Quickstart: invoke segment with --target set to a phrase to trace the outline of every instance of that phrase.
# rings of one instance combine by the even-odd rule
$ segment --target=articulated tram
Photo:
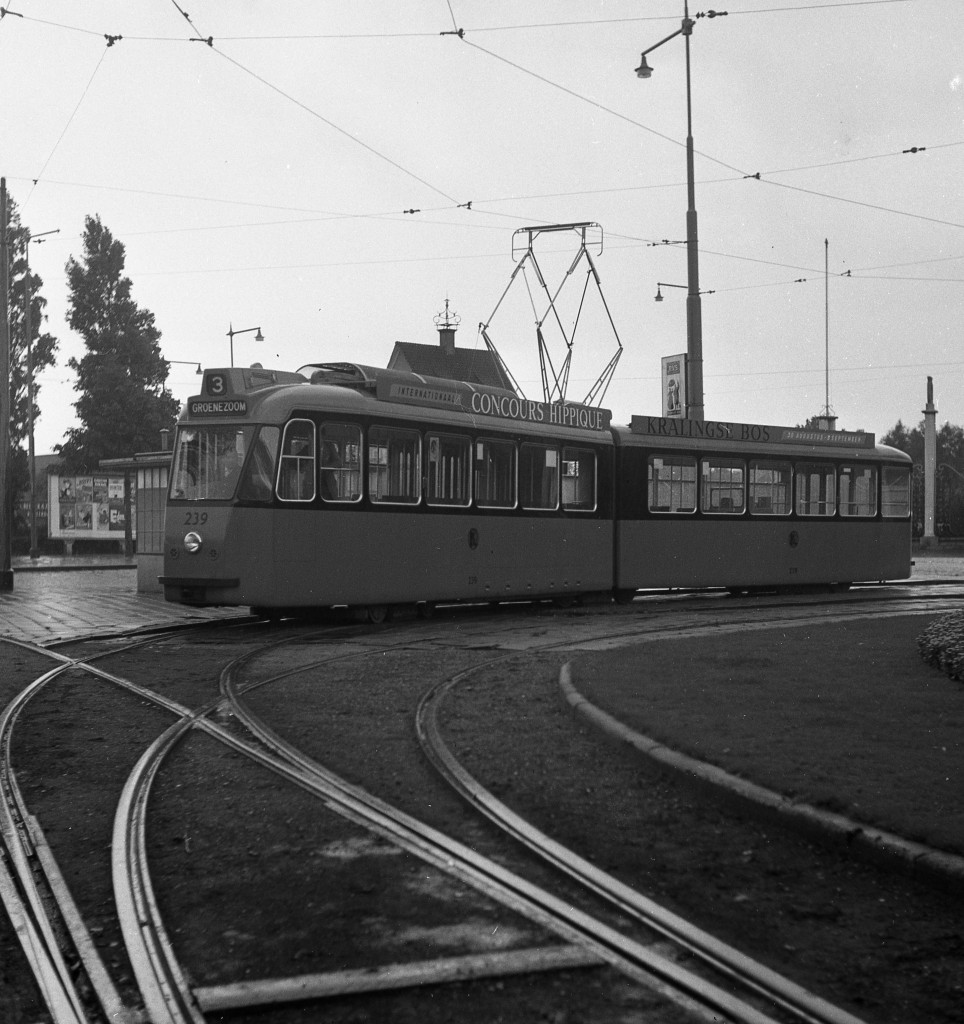
[[[628,426],[613,426],[609,411],[580,405],[527,401],[509,391],[347,363],[324,363],[291,372],[252,368],[208,369],[203,376],[202,394],[189,400],[178,425],[167,506],[163,581],[166,599],[193,605],[245,605],[262,614],[341,606],[363,609],[377,622],[391,606],[570,598],[606,593],[622,600],[645,588],[722,587],[739,590],[905,578],[911,574],[910,458],[875,442],[873,434],[635,416]]]

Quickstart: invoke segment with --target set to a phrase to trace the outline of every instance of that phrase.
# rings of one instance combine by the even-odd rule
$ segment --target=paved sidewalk
[[[165,602],[162,593],[137,593],[136,563],[118,558],[47,558],[35,560],[13,559],[14,585],[12,591],[0,591],[0,635],[42,645],[100,632],[116,632],[143,627],[184,624],[245,615],[245,608],[194,608]]]

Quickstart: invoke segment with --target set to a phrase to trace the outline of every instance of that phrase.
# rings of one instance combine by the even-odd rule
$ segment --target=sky
[[[135,302],[155,315],[173,394],[182,401],[198,391],[196,368],[229,366],[232,328],[235,363],[288,369],[323,360],[386,365],[396,341],[437,343],[435,318],[446,304],[459,316],[458,346],[483,346],[482,324],[528,399],[542,399],[535,324],[542,322],[553,363],[573,344],[568,399],[582,401],[621,344],[622,355],[602,403],[618,422],[661,411],[660,359],[686,351],[686,46],[679,34],[647,55],[653,77],[637,78],[640,54],[681,27],[683,0],[243,0],[12,0],[0,24],[0,173],[33,236],[56,231],[31,245],[31,270],[43,277],[48,331],[60,339],[58,365],[41,374],[35,450],[47,453],[74,424],[75,378],[66,360],[84,355],[83,340],[67,327],[66,260],[81,256],[85,217],[97,215],[124,247]],[[898,422],[919,424],[932,375],[939,423],[964,424],[964,8],[957,0],[715,0],[725,17],[692,3],[691,90],[707,419],[795,426],[830,405],[840,428],[884,434]],[[586,222],[598,290],[574,231],[540,232],[521,272],[529,228]]]

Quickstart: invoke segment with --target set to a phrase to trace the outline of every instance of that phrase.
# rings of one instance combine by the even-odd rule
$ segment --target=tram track
[[[57,661],[59,665],[38,677],[20,692],[0,714],[0,831],[5,855],[0,866],[0,892],[46,1004],[56,1022],[86,1022],[91,1002],[84,990],[93,992],[102,1014],[119,1024],[137,1024],[137,1012],[125,1006],[74,904],[36,818],[30,815],[11,763],[10,748],[14,723],[32,698],[64,672],[81,667],[114,683],[127,684],[84,662],[28,644],[17,645]],[[153,634],[126,646],[126,650],[153,642]]]
[[[630,918],[668,939],[743,989],[749,990],[774,1007],[788,1012],[794,1020],[811,1024],[858,1024],[858,1019],[727,945],[599,869],[530,824],[478,783],[453,755],[443,738],[438,719],[438,707],[448,691],[487,666],[469,670],[434,687],[424,695],[417,710],[416,727],[420,744],[442,777],[473,807],[526,847]],[[699,978],[695,988],[701,999],[706,997],[706,984]],[[723,1005],[711,1005],[710,1010],[728,1011]],[[734,1020],[751,1020],[749,1016],[735,1016]]]
[[[243,710],[242,697],[254,687],[238,680],[237,669],[284,646],[286,639],[258,644],[233,671],[225,672],[220,695],[202,706],[192,709],[147,687],[51,651],[44,654],[62,662],[36,690],[69,669],[90,670],[102,680],[122,688],[174,716],[176,720],[143,755],[130,779],[116,817],[113,845],[115,888],[132,894],[120,900],[128,950],[142,996],[153,987],[159,996],[145,999],[151,1021],[203,1021],[205,1010],[190,982],[178,973],[177,959],[157,913],[157,901],[152,894],[144,825],[152,782],[163,759],[161,754],[174,748],[180,738],[195,729],[270,769],[305,791],[311,792],[327,806],[383,836],[389,833],[410,852],[435,864],[440,869],[448,869],[459,848],[447,848],[437,834],[419,835],[413,818],[403,814],[399,825],[389,805],[369,798],[287,744]],[[638,980],[665,986],[676,982],[680,973],[676,964],[645,952],[621,950],[623,935],[588,939],[591,954],[611,963],[617,959],[630,976],[638,972]],[[307,660],[294,671],[315,671],[323,666],[352,657],[368,657],[423,644],[445,647],[454,639],[453,649],[473,650],[475,628],[458,630],[464,635],[453,637],[450,630],[427,636],[421,627],[417,640],[407,631],[396,644],[378,648],[369,636],[357,654],[327,653],[325,657]],[[521,899],[519,883],[505,877],[504,868],[481,865],[473,851],[467,848],[467,878],[472,876],[485,892],[512,900]],[[516,628],[517,638],[507,634],[501,638],[511,651],[535,651],[580,642],[569,628],[566,642],[534,641],[530,619]],[[586,942],[572,923],[560,924],[551,916],[559,909],[537,897],[535,914],[542,925],[553,931],[566,943]],[[611,630],[611,637],[597,637],[598,642],[624,642],[628,635],[657,639],[661,628],[634,613],[624,629]],[[747,1016],[738,1016],[744,1010],[723,990],[710,1001],[709,1014],[725,1011],[734,1020],[769,1020],[755,1007],[747,1007]],[[694,609],[681,617],[676,606],[677,626],[694,629],[707,628],[705,609]],[[57,1003],[56,1020],[87,1020],[69,1005],[73,998],[67,993]],[[340,642],[364,631],[336,628],[317,635],[316,643]],[[112,1009],[115,1019],[137,1020],[138,1009],[119,1002]],[[155,937],[141,948],[133,935],[145,932],[147,920],[157,920]],[[255,738],[245,739],[233,725],[222,722],[226,708]],[[849,1016],[834,1017],[830,1016],[799,1016],[793,1019],[820,1021],[857,1020]],[[259,682],[263,686],[279,680],[284,673],[274,671]],[[8,764],[9,740],[4,740],[4,769]],[[478,631],[483,637],[492,623],[480,623]],[[695,989],[706,988],[705,978],[691,983]],[[525,882],[521,887],[522,897],[532,898]],[[154,972],[154,982],[144,980],[146,969]],[[16,799],[25,812],[23,822],[30,821],[21,797]],[[54,976],[64,977],[64,967],[54,967]],[[123,656],[123,649],[114,649],[103,654]],[[745,628],[746,623],[730,622],[729,628]],[[300,631],[295,639],[303,645],[307,636]],[[129,648],[157,641],[155,636]],[[10,728],[20,713],[11,713]],[[689,994],[680,1000],[689,1007]],[[12,830],[26,832],[26,824]],[[759,604],[748,615],[758,615]],[[818,610],[809,621],[819,620]]]
[[[404,814],[325,769],[275,733],[247,709],[241,700],[242,690],[229,672],[224,678],[223,689],[239,719],[260,740],[312,780],[320,797],[339,801],[344,813],[352,814],[406,848],[467,881],[543,925],[551,928],[565,941],[577,943],[635,981],[676,1002],[703,1021],[718,1020],[721,1013],[728,1020],[748,1024],[768,1024],[772,1019],[713,983],[682,968],[647,945],[630,939],[605,923],[586,914],[449,837]],[[843,1015],[803,1018],[846,1024],[857,1024],[857,1018]]]

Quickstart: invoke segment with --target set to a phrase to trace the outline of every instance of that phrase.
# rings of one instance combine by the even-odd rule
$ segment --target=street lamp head
[[[646,60],[645,53],[641,57],[641,62],[639,67],[635,71],[638,78],[647,79],[652,76],[653,70],[648,64]]]
[[[663,297],[660,290],[660,286],[658,285],[657,293],[655,297],[654,301],[659,302],[663,302]]]
[[[197,365],[196,375],[202,375],[203,373],[200,362]]]
[[[255,336],[254,340],[257,342],[264,342],[264,337],[261,331],[260,327],[259,327]]]

